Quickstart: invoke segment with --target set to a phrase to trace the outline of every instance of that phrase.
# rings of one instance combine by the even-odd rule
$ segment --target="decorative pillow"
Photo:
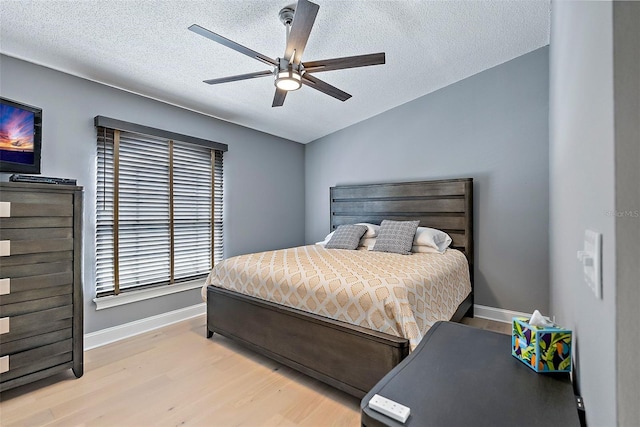
[[[365,223],[358,223],[355,225],[363,225],[367,227],[367,230],[360,240],[359,246],[372,246],[375,242],[375,237],[377,236],[380,226],[375,224]],[[323,246],[327,244],[335,232],[331,232],[326,236],[324,240],[316,243],[316,245],[320,245]]]
[[[335,231],[333,235],[325,246],[326,249],[346,249],[353,250],[357,249],[361,238],[367,230],[367,227],[363,225],[357,225],[340,225]]]
[[[438,252],[443,253],[448,248],[452,241],[451,237],[446,233],[440,230],[426,227],[418,227],[413,242],[413,246],[428,246],[438,250]]]
[[[379,232],[376,242],[372,250],[374,251],[389,252],[401,254],[411,254],[412,243],[420,221],[401,221],[383,220]]]

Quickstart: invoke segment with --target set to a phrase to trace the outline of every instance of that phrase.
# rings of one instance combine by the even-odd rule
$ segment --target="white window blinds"
[[[208,273],[211,268],[212,246],[212,191],[214,187],[212,170],[213,164],[211,150],[190,144],[175,142],[173,146],[173,187],[174,263],[174,279],[179,280]]]
[[[135,133],[98,127],[98,148],[96,262],[97,296],[110,295],[141,287],[166,285],[207,275],[214,263],[222,259],[222,176],[222,152],[203,146]]]

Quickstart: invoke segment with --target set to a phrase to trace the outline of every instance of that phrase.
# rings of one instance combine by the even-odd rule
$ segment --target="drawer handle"
[[[5,295],[10,294],[10,278],[4,278],[0,279],[0,295]]]
[[[10,245],[11,241],[9,240],[1,240],[0,243],[0,256],[10,256]]]
[[[0,357],[0,373],[8,372],[9,370],[9,355],[5,355],[7,356]]]
[[[11,202],[0,202],[0,217],[11,217]]]
[[[10,317],[3,317],[5,318],[0,318],[0,335],[3,334],[9,333],[10,331]]]

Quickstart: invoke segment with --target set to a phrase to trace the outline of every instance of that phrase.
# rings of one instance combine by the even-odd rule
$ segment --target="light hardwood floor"
[[[195,318],[85,352],[85,375],[77,380],[70,372],[2,393],[0,397],[0,424],[5,427],[18,426],[257,426],[360,426],[359,400],[261,356],[255,354],[216,334],[212,339],[205,339],[205,316]],[[464,318],[464,324],[510,334],[509,325],[485,320]]]

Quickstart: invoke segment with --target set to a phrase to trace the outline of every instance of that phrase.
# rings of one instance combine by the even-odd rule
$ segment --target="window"
[[[96,292],[98,297],[117,294],[130,290],[153,286],[167,285],[206,276],[213,265],[222,258],[223,151],[205,146],[157,136],[98,126],[96,261]]]

